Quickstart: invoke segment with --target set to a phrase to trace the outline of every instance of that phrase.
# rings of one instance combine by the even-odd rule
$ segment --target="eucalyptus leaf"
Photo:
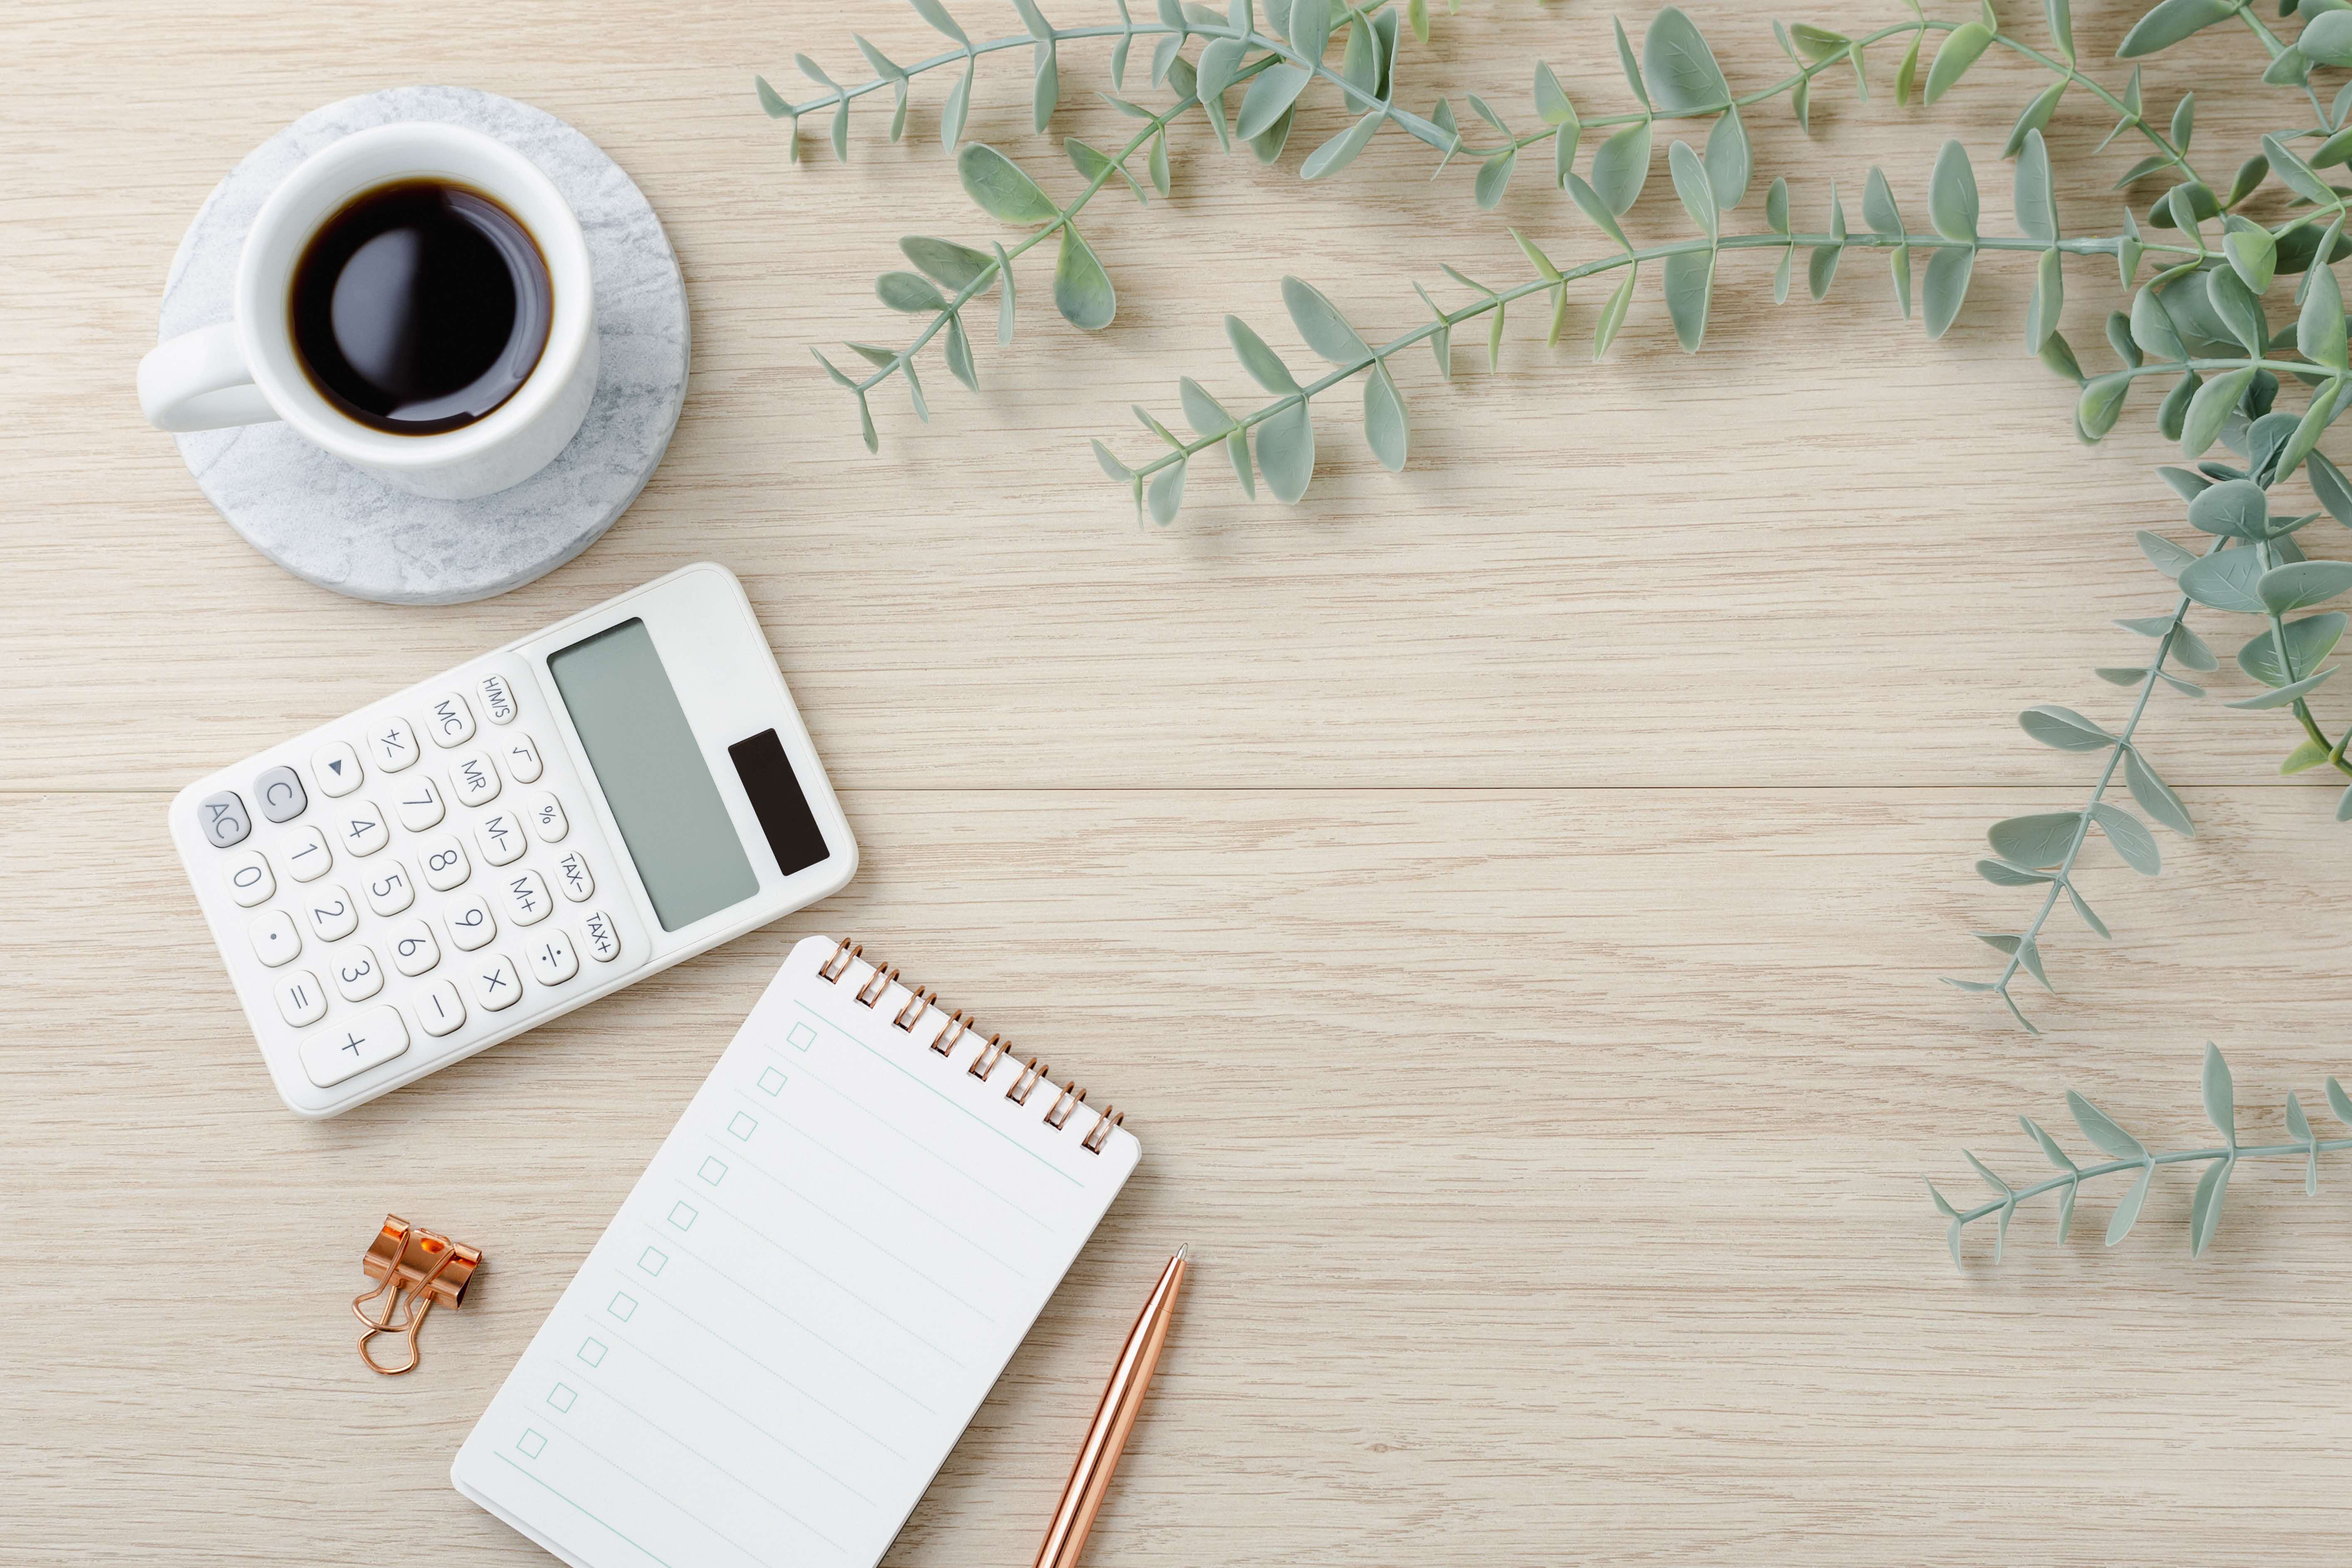
[[[1641,74],[1657,108],[1671,115],[1727,105],[1731,94],[1727,79],[1696,26],[1682,9],[1670,5],[1654,16],[1644,37]]]
[[[1109,325],[1116,312],[1116,292],[1098,259],[1073,225],[1064,226],[1055,273],[1055,299],[1057,310],[1073,325],[1084,331],[1098,331]]]
[[[2183,837],[2195,837],[2195,828],[2183,802],[2147,763],[2136,748],[2126,748],[2125,754],[2126,783],[2133,798],[2150,817]]]
[[[1308,70],[1286,63],[1272,66],[1250,81],[1237,116],[1235,133],[1245,139],[1254,139],[1263,134],[1289,111],[1311,79]]]
[[[2263,573],[2255,582],[2255,591],[2268,613],[2280,615],[2317,605],[2352,590],[2352,562],[2309,561],[2278,567]]]
[[[1059,211],[1035,183],[1002,152],[983,142],[965,146],[958,155],[958,174],[966,192],[984,211],[1003,221],[1019,225],[1038,225],[1058,218]]]
[[[2105,1239],[2105,1246],[2114,1247],[2123,1240],[2136,1223],[2147,1197],[2155,1171],[2153,1163],[2146,1165],[2113,1215]],[[2182,0],[2164,0],[2167,5],[2179,4]]]
[[[1223,321],[1228,339],[1245,371],[1269,394],[1285,395],[1298,393],[1299,384],[1283,362],[1246,323],[1230,313]]]
[[[1650,123],[1646,121],[1629,126],[1611,137],[1596,153],[1591,167],[1591,184],[1612,215],[1622,215],[1634,205],[1646,184],[1650,170],[1652,134]]]
[[[2077,752],[2104,750],[2116,742],[2116,738],[2093,721],[2071,709],[2053,704],[2045,704],[2027,709],[2019,715],[2019,723],[2032,738],[2056,749]]]
[[[2131,58],[2158,52],[2235,14],[2240,6],[2231,0],[2161,0],[2128,30],[2117,51],[2118,58]]]
[[[1695,223],[1712,243],[1719,234],[1719,217],[1716,198],[1706,168],[1699,155],[1686,143],[1677,139],[1668,147],[1670,172],[1679,199]]]
[[[1288,505],[1302,498],[1312,478],[1315,460],[1315,437],[1308,404],[1304,398],[1285,405],[1259,425],[1256,446],[1257,464],[1276,499]]]
[[[2190,402],[2179,445],[2185,455],[2194,457],[2206,452],[2220,437],[2224,423],[2234,414],[2257,372],[2251,366],[2215,377],[2198,389]]]
[[[2263,569],[2255,552],[2246,549],[2232,549],[2204,556],[2180,570],[2179,580],[2182,592],[2201,605],[2235,613],[2261,615],[2266,613],[2255,585]]]
[[[2065,1097],[2069,1109],[2085,1137],[2111,1157],[2126,1160],[2146,1160],[2149,1152],[2144,1145],[2079,1093],[2069,1089]]]
[[[930,280],[916,273],[894,271],[883,274],[877,280],[876,290],[882,302],[894,310],[909,313],[940,311],[946,308],[946,302]]]
[[[1752,174],[1752,148],[1738,109],[1735,105],[1718,118],[1706,141],[1704,163],[1717,207],[1723,212],[1738,208],[1749,186]]]
[[[2060,865],[2073,847],[2083,821],[2075,813],[2054,813],[2009,818],[1993,825],[1986,836],[1996,857],[2022,868],[2038,868]]]
[[[2147,828],[2124,808],[2103,802],[2092,805],[2092,816],[2120,857],[2135,870],[2147,876],[2158,875],[2161,868],[2160,848]]]
[[[1966,298],[1977,254],[1973,249],[1946,248],[1936,251],[1931,257],[1922,282],[1923,316],[1927,336],[1932,340],[1941,338],[1956,319]]]
[[[1596,362],[1603,356],[1623,322],[1634,291],[1638,268],[1630,266],[1627,272],[1596,319],[1593,354]]]
[[[1282,296],[1292,321],[1311,349],[1336,364],[1352,363],[1371,355],[1369,345],[1325,295],[1300,279],[1286,276],[1281,282]]]
[[[1350,163],[1362,152],[1385,117],[1385,110],[1377,110],[1365,115],[1348,130],[1329,139],[1309,154],[1300,167],[1301,178],[1312,181],[1335,174]]]
[[[1377,460],[1391,472],[1402,471],[1407,461],[1411,425],[1402,396],[1384,364],[1375,364],[1364,383],[1364,421],[1366,439]]]
[[[1667,256],[1664,262],[1664,287],[1667,307],[1680,343],[1685,353],[1697,353],[1703,342],[1709,309],[1717,251],[1708,249],[1676,252]]]
[[[986,277],[995,263],[990,254],[948,241],[924,237],[905,237],[899,242],[901,251],[913,265],[945,289],[961,291]]]
[[[1931,105],[1949,90],[1985,52],[1993,40],[1994,33],[1981,22],[1970,21],[1948,33],[1939,45],[1929,69],[1924,91],[1925,101]]]
[[[1973,245],[1978,237],[1979,198],[1972,166],[1963,145],[1958,140],[1948,140],[1939,153],[1931,179],[1929,205],[1931,218],[1938,233],[1947,238]]]
[[[2060,236],[2059,219],[2054,199],[2051,165],[2043,139],[2037,129],[2025,137],[2014,174],[2013,205],[2017,222],[2026,237],[2044,244],[2054,244]]]
[[[2346,614],[2330,610],[2285,623],[2286,660],[2282,664],[2275,631],[2268,627],[2246,642],[2237,655],[2237,663],[2245,673],[2273,689],[2305,683],[2341,639],[2347,625]],[[2260,577],[2253,585],[2258,603],[2261,595]]]

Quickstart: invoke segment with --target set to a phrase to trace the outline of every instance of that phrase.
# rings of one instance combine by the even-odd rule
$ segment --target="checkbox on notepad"
[[[747,1141],[756,1130],[758,1123],[757,1120],[747,1113],[739,1113],[730,1121],[729,1131],[740,1140]]]
[[[683,1232],[689,1229],[698,1215],[698,1211],[693,1205],[681,1201],[675,1205],[668,1216],[669,1223],[676,1228]]]
[[[550,1393],[547,1403],[558,1412],[568,1412],[572,1406],[577,1397],[576,1391],[566,1384],[558,1383]]]
[[[706,1159],[698,1172],[700,1178],[708,1184],[715,1186],[720,1183],[730,1168],[724,1161],[714,1156]]]
[[[787,1080],[784,1074],[772,1068],[764,1071],[758,1081],[758,1087],[771,1097],[778,1095]]]
[[[592,1337],[584,1342],[579,1352],[579,1358],[585,1363],[593,1367],[599,1366],[607,1352],[608,1347],[602,1342]]]
[[[545,1436],[534,1429],[528,1429],[520,1438],[517,1447],[526,1457],[536,1458],[542,1452],[546,1443]]]
[[[816,1041],[817,1034],[813,1027],[805,1024],[795,1024],[788,1033],[788,1041],[797,1048],[804,1050]]]
[[[617,1293],[607,1309],[616,1320],[626,1322],[632,1317],[638,1304],[636,1299],[625,1292]]]
[[[659,1276],[669,1257],[658,1247],[647,1247],[640,1257],[639,1267],[650,1276]]]

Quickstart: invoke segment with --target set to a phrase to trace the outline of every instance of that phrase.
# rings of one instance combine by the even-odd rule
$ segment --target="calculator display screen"
[[[756,894],[756,876],[644,622],[634,617],[549,656],[549,668],[663,929],[673,931]]]

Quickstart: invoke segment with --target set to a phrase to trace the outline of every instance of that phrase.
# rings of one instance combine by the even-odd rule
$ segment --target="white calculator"
[[[854,874],[858,851],[739,580],[721,565],[691,565],[191,784],[172,804],[170,827],[280,1096],[299,1115],[331,1116],[837,891]]]

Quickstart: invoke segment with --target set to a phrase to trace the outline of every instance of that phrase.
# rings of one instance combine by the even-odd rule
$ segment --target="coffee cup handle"
[[[255,385],[247,366],[234,322],[223,322],[189,331],[158,345],[142,358],[136,378],[142,414],[157,428],[177,432],[209,430],[273,421],[280,417]]]

